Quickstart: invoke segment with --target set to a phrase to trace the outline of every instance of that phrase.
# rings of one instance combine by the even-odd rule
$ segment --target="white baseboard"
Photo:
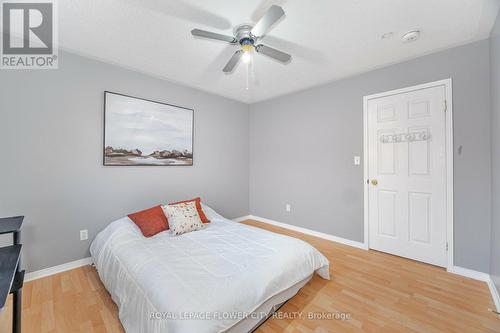
[[[458,266],[453,266],[449,269],[447,269],[448,272],[466,277],[486,282],[492,281],[488,273],[481,272],[462,267]]]
[[[292,225],[253,215],[248,215],[232,220],[238,222],[250,219],[255,220],[276,226],[295,231],[332,241],[346,245],[366,250],[369,248],[363,243],[351,240],[328,234],[312,230],[305,228]]]
[[[490,278],[488,282],[488,286],[490,290],[494,303],[496,307],[496,311],[499,312],[500,312],[500,295],[492,279]],[[500,315],[499,316],[500,318]]]
[[[239,222],[238,223],[252,218],[252,216],[250,215],[245,215],[247,216],[242,216],[237,218],[231,219],[235,222]]]
[[[89,257],[81,259],[52,267],[51,267],[36,271],[31,272],[26,274],[24,280],[26,282],[45,277],[62,272],[83,266],[92,264],[92,259],[93,258]]]

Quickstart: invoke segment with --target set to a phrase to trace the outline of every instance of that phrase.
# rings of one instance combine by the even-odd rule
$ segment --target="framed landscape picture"
[[[157,102],[106,91],[104,101],[104,139],[103,160],[104,166],[193,166],[193,130],[194,110],[164,103]]]

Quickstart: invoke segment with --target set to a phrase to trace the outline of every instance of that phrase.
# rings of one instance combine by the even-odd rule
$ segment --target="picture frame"
[[[127,95],[110,91],[104,91],[104,127],[103,150],[103,166],[193,166],[194,127],[194,109],[185,107]]]

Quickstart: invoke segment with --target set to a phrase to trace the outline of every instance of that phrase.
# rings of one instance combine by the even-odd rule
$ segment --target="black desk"
[[[18,217],[2,218],[0,220],[0,234],[12,233],[14,245],[0,248],[0,309],[4,308],[9,293],[13,293],[13,316],[12,331],[16,333],[21,333],[21,313],[22,289],[24,278],[24,270],[20,270],[20,258],[22,246],[20,243],[21,226],[24,218],[23,216],[16,216]]]
[[[19,260],[21,251],[21,245],[14,245],[0,248],[0,264],[1,262],[0,271],[0,308],[3,308],[5,305],[13,283]]]
[[[24,216],[15,216],[17,217],[0,218],[0,234],[20,232]]]

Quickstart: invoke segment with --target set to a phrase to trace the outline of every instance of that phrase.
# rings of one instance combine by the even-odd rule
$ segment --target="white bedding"
[[[189,333],[220,332],[228,329],[271,297],[306,278],[315,271],[323,278],[329,279],[329,262],[321,253],[307,243],[297,239],[237,223],[223,218],[205,205],[204,210],[211,221],[204,229],[179,236],[173,236],[167,231],[148,238],[143,237],[140,231],[130,219],[126,217],[111,223],[93,241],[90,250],[100,277],[119,309],[119,317],[126,331],[130,333],[147,332],[184,332]]]

